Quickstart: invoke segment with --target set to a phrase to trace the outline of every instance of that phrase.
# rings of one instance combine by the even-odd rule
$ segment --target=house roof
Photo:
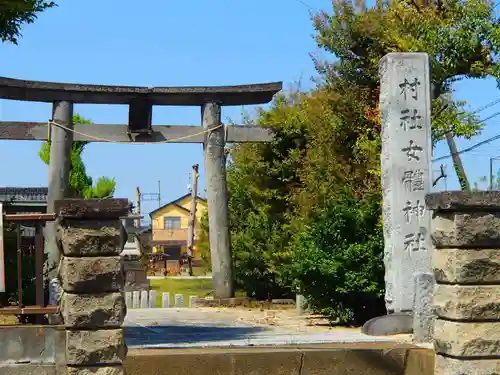
[[[10,201],[13,203],[27,203],[31,204],[36,203],[40,204],[41,203],[45,204],[47,202],[48,188],[46,187],[0,187],[0,201]]]
[[[182,200],[191,195],[191,193],[188,193],[154,210],[149,213],[149,215],[151,218],[153,214],[163,209],[168,206],[173,205],[186,211],[189,212],[189,210],[179,205],[178,202]],[[202,198],[199,196],[197,196],[197,199],[202,201],[206,202],[206,199]]]

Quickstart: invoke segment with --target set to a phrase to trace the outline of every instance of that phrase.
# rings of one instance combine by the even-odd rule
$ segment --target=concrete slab
[[[0,365],[21,364],[33,363],[40,364],[56,364],[64,362],[64,333],[64,327],[50,326],[23,325],[21,326],[0,326]]]
[[[434,373],[434,351],[417,348],[407,345],[392,343],[366,343],[362,344],[332,345],[328,347],[303,348],[297,347],[278,348],[214,349],[166,349],[130,350],[125,363],[125,368],[128,375],[153,375],[173,374],[196,375],[246,375],[255,374],[278,375],[292,374],[309,375],[329,374],[342,375],[380,375],[384,374],[399,375],[430,375]]]
[[[392,342],[391,338],[374,337],[362,334],[359,330],[345,329],[337,329],[330,331],[302,332],[285,327],[277,327],[261,324],[239,323],[236,318],[237,311],[214,311],[210,313],[193,309],[174,309],[139,309],[129,310],[125,322],[125,333],[127,345],[131,348],[198,348],[221,347],[269,346],[286,345],[343,343],[376,342]]]

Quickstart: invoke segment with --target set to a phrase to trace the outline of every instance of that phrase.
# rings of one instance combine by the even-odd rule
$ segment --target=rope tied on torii
[[[228,198],[226,172],[227,143],[243,143],[268,142],[272,140],[274,133],[272,129],[256,125],[224,125],[221,120],[222,106],[262,105],[270,102],[282,88],[282,82],[229,86],[144,87],[32,81],[0,77],[0,99],[52,103],[52,117],[49,121],[39,122],[0,121],[0,139],[50,141],[49,186],[47,210],[52,212],[55,201],[65,198],[69,182],[70,157],[71,141],[140,144],[191,143],[203,145],[207,196],[212,263],[219,266],[220,272],[214,273],[214,287],[216,296],[223,298],[235,296],[229,231]],[[73,104],[98,104],[127,105],[129,114],[127,124],[72,124]],[[153,106],[196,106],[201,108],[201,125],[152,125]],[[48,222],[46,229],[47,262],[51,266],[58,263],[60,256],[56,241],[56,226]],[[57,266],[48,275],[49,280],[56,280]]]
[[[197,133],[191,134],[186,136],[156,141],[147,142],[135,141],[122,141],[112,140],[87,134],[68,127],[61,124],[52,120],[47,120],[47,141],[50,142],[52,130],[52,126],[56,126],[65,130],[96,141],[100,142],[122,144],[141,144],[145,145],[154,144],[177,143],[181,141],[199,136],[205,134],[210,133],[222,127],[224,128],[224,139],[227,140],[228,131],[226,124],[221,124],[209,129],[206,129]]]

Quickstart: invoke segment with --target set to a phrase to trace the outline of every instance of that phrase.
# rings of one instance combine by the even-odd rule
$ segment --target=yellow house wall
[[[174,205],[170,205],[163,208],[152,215],[152,220],[153,230],[164,229],[164,217],[168,216],[181,217],[181,228],[187,228],[188,226],[189,212],[186,211]],[[153,234],[153,240],[154,238],[154,232]]]
[[[152,238],[155,242],[155,231],[162,230],[164,229],[164,217],[168,216],[181,217],[181,229],[185,229],[188,228],[189,212],[178,207],[178,205],[190,211],[191,201],[191,197],[189,196],[175,203],[176,205],[172,204],[161,209],[152,215]],[[202,200],[198,200],[196,214],[196,231],[198,231],[200,227],[200,222],[201,218],[207,210],[207,203]],[[160,250],[158,246],[153,246],[152,250],[154,254]],[[202,255],[195,251],[195,259],[200,260]],[[185,246],[181,246],[181,253],[186,252],[188,248]],[[194,250],[196,250],[196,246],[194,246]]]
[[[181,228],[187,228],[189,213],[174,205],[170,205],[165,207],[164,207],[152,215],[152,241],[158,240],[158,230],[164,230],[164,217],[167,216],[181,217]],[[160,246],[153,246],[152,250],[154,254],[160,250]]]
[[[198,199],[197,205],[196,216],[197,223],[198,225],[201,219],[201,218],[207,210],[208,206],[206,201]],[[191,206],[191,197],[187,197],[182,200],[176,203],[180,206],[188,210],[190,210]]]
[[[204,215],[208,208],[207,202],[203,200],[198,199],[197,203],[196,216],[195,232],[198,232],[200,228],[200,222],[203,215]],[[187,197],[182,200],[177,202],[177,204],[188,210],[190,210],[192,201],[191,197]],[[195,249],[195,254],[194,258],[197,260],[201,260],[201,255],[200,253],[196,251],[196,242],[193,247],[194,251]]]

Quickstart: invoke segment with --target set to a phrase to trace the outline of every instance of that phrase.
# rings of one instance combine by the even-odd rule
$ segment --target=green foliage
[[[444,140],[446,133],[451,133],[456,136],[460,136],[466,139],[470,139],[474,136],[479,134],[484,125],[479,119],[476,114],[467,112],[465,101],[452,101],[449,103],[444,103],[442,98],[432,100],[432,112],[435,116],[433,119],[432,129],[433,141],[434,146],[439,140]]]
[[[231,153],[232,161],[228,168],[229,206],[234,264],[239,288],[246,290],[247,294],[263,298],[289,294],[293,291],[287,267],[291,264],[290,249],[291,238],[310,218],[317,215],[336,194],[337,187],[346,184],[355,187],[352,192],[357,196],[364,196],[378,190],[379,175],[375,172],[378,167],[378,144],[367,138],[360,142],[353,128],[350,133],[345,124],[337,114],[343,108],[343,104],[334,93],[318,90],[308,94],[292,93],[287,96],[277,96],[270,111],[261,111],[257,120],[261,125],[272,127],[275,132],[274,140],[267,144],[242,145],[234,147]]]
[[[464,101],[447,103],[441,94],[451,91],[453,82],[465,78],[481,78],[492,76],[498,79],[498,56],[500,29],[491,3],[480,0],[451,0],[435,6],[424,1],[380,1],[374,8],[356,7],[347,1],[335,1],[332,14],[323,12],[313,17],[318,45],[335,58],[315,62],[320,75],[317,87],[308,93],[292,92],[286,95],[278,95],[270,109],[258,111],[255,122],[273,129],[276,137],[269,144],[244,144],[233,147],[228,168],[229,208],[235,272],[239,286],[260,298],[290,292],[298,286],[315,309],[342,323],[357,324],[383,311],[383,242],[380,224],[380,163],[379,66],[380,59],[389,52],[428,52],[430,59],[432,80],[435,88],[432,105],[432,131],[434,143],[444,138],[448,132],[457,137],[469,138],[479,133],[482,127],[475,113],[467,113]]]
[[[283,296],[290,292],[283,280],[283,265],[287,263],[286,245],[289,238],[289,231],[285,227],[292,209],[290,198],[291,187],[300,182],[297,172],[302,156],[303,131],[300,126],[299,114],[288,103],[295,99],[278,96],[273,105],[273,111],[265,112],[261,110],[259,120],[264,125],[274,126],[277,134],[271,143],[262,145],[254,144],[236,146],[231,153],[231,162],[228,169],[229,211],[233,257],[237,286],[251,296],[261,299]]]
[[[92,198],[108,198],[112,197],[115,190],[115,180],[107,177],[99,177],[94,187],[92,178],[87,175],[85,166],[82,159],[82,154],[86,145],[90,142],[80,141],[76,141],[72,143],[71,154],[70,177],[69,185],[71,197],[83,197],[87,199]],[[39,156],[44,163],[48,165],[50,160],[50,142],[43,142],[39,152]],[[92,124],[92,121],[88,120],[77,114],[73,115],[73,123],[78,124]]]
[[[292,259],[290,275],[295,285],[306,298],[314,309],[320,312],[339,324],[360,325],[370,318],[385,314],[384,293],[383,240],[382,227],[378,220],[380,216],[380,201],[376,199],[359,199],[354,197],[351,191],[340,192],[337,199],[330,201],[323,211],[313,216],[310,220],[293,238],[291,248]]]
[[[375,8],[358,11],[348,2],[335,2],[333,14],[323,12],[316,16],[314,21],[319,46],[338,57],[335,62],[316,61],[319,70],[328,86],[342,92],[354,84],[359,89],[375,90],[375,95],[369,98],[371,107],[375,108],[378,100],[378,67],[380,59],[389,52],[427,52],[430,58],[432,83],[437,87],[433,95],[437,98],[439,94],[450,90],[452,83],[465,78],[484,78],[491,75],[499,80],[499,63],[500,33],[499,22],[495,15],[493,2],[480,0],[450,0],[437,7],[422,1],[420,5],[416,1],[405,0],[401,1],[380,2]],[[442,103],[437,99],[433,106],[433,141],[438,142],[449,130],[455,136],[468,138],[476,134],[480,127],[477,116],[464,112],[463,102],[453,103],[446,111],[442,111]]]
[[[269,210],[265,207],[256,212],[250,212],[242,226],[238,228],[232,227],[232,245],[236,284],[239,289],[245,292],[247,296],[251,296],[260,300],[287,296],[290,291],[283,287],[283,260],[284,256],[283,237],[280,231],[281,227],[279,223],[270,221]]]
[[[37,14],[42,12],[45,10],[56,6],[55,2],[43,0],[0,0],[0,38],[2,42],[8,42],[16,44],[21,36],[21,28],[23,24],[31,24],[36,20]]]
[[[112,179],[105,177],[99,177],[96,182],[94,186],[88,186],[84,191],[84,198],[88,199],[93,198],[112,198],[115,190],[115,180],[113,177]]]
[[[203,266],[206,271],[211,271],[212,267],[211,262],[211,257],[209,240],[208,217],[208,212],[205,212],[202,216],[200,220],[200,228],[199,235],[198,239],[196,243],[196,250],[200,252],[202,261],[203,261]]]

